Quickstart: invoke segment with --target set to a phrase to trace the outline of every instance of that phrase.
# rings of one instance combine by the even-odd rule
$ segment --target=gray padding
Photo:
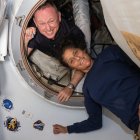
[[[90,51],[90,45],[91,37],[90,22],[89,6],[88,0],[72,0],[73,10],[74,17],[75,21],[75,24],[82,30],[84,34],[86,39],[87,47],[88,51]]]

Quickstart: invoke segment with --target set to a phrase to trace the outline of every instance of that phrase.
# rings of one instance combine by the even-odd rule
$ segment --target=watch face
[[[71,83],[70,83],[66,86],[69,88],[74,90],[75,88],[73,84]]]

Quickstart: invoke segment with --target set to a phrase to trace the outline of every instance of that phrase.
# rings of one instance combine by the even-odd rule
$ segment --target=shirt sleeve
[[[35,49],[36,47],[36,41],[34,39],[33,37],[33,39],[29,41],[28,46],[28,48],[32,48]]]
[[[40,38],[41,35],[36,27],[36,33],[33,38],[29,41],[28,45],[28,49],[29,48],[37,49],[39,45],[40,47],[41,44],[40,40],[41,36]]]
[[[84,90],[85,98],[85,107],[89,116],[88,119],[85,120],[80,122],[74,123],[73,125],[67,126],[68,132],[69,133],[78,133],[87,132],[99,129],[102,127],[102,109],[100,105],[93,101],[91,97],[90,96],[87,91],[85,92]]]
[[[103,59],[108,61],[109,59],[113,60],[114,58],[115,61],[119,61],[123,63],[126,63],[133,66],[137,66],[136,65],[128,56],[118,45],[114,45],[110,46],[105,49],[105,53],[107,53],[107,55],[103,55],[106,57]]]

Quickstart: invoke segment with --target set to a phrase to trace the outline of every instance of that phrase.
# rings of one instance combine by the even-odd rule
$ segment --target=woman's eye
[[[69,62],[70,65],[72,65],[74,61],[74,59],[71,59]]]
[[[74,52],[74,56],[76,56],[78,52],[76,49]]]
[[[73,62],[73,60],[71,60],[70,63],[71,65]]]

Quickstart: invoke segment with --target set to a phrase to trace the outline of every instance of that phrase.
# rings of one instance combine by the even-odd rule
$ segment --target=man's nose
[[[47,31],[51,31],[51,26],[48,24],[46,24],[46,27]]]

